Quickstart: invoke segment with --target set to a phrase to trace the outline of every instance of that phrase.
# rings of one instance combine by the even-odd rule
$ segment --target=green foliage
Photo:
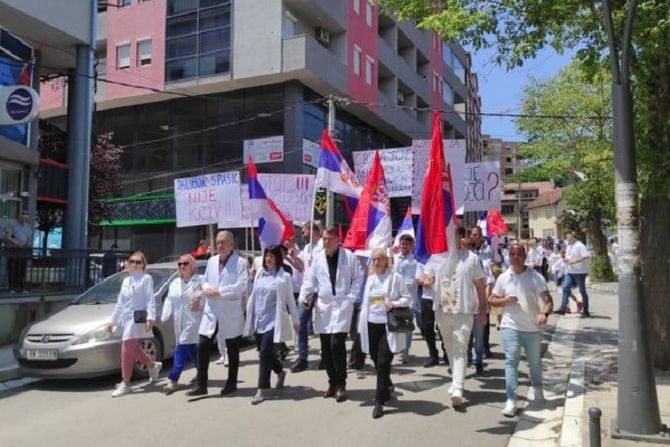
[[[590,277],[593,282],[613,282],[617,280],[615,275],[612,271],[609,259],[607,254],[602,254],[604,255],[595,256],[591,259],[590,266]]]

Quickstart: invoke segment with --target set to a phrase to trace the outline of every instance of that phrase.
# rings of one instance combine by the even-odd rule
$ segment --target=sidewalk
[[[18,365],[13,355],[12,351],[13,345],[9,345],[5,346],[0,346],[0,383],[18,378]]]

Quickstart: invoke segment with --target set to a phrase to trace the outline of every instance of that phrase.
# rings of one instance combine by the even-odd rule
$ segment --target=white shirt
[[[436,276],[434,267],[431,265],[424,265],[417,262],[416,273],[416,279],[418,279],[425,274],[428,275],[432,275]],[[422,292],[421,299],[426,299],[432,301],[434,300],[435,291],[434,288],[434,284],[431,286],[422,286]]]
[[[171,315],[174,315],[173,323],[177,342],[182,345],[187,344],[197,344],[199,340],[199,336],[198,332],[202,317],[202,309],[204,308],[205,300],[204,294],[202,288],[202,279],[200,275],[194,274],[189,281],[185,283],[180,277],[175,279],[170,283],[168,294],[164,304],[161,319],[163,323],[167,321]],[[193,302],[196,306],[191,306]]]
[[[368,316],[367,321],[373,323],[387,323],[387,318],[385,304],[385,300],[387,297],[387,293],[384,289],[384,284],[388,274],[377,275],[375,274],[368,277],[368,281],[370,282],[368,303],[369,305]]]
[[[448,312],[456,314],[477,314],[479,311],[479,300],[475,284],[475,282],[484,278],[484,272],[477,254],[469,250],[462,250],[456,256],[452,256],[449,261],[445,264],[439,276],[440,286],[440,297],[442,305],[447,307]]]
[[[418,284],[416,280],[416,272],[418,267],[418,263],[412,254],[405,256],[401,254],[395,255],[393,267],[393,271],[397,273],[402,277],[412,300],[418,299]]]
[[[543,292],[547,291],[547,286],[544,280],[540,274],[532,269],[526,268],[523,273],[518,274],[514,273],[511,267],[500,275],[493,289],[493,294],[499,297],[516,296],[518,303],[502,307],[502,318],[500,327],[512,329],[524,332],[536,332],[542,329],[534,323],[537,315],[541,313],[540,300],[539,295]]]
[[[590,255],[585,245],[577,240],[573,243],[566,246],[566,260],[567,261]],[[566,262],[566,273],[571,274],[587,274],[589,267],[589,260],[588,258],[575,264],[569,264]]]

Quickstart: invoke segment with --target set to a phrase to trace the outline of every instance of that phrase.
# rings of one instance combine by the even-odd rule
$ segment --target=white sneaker
[[[462,390],[454,389],[451,395],[451,400],[452,406],[456,408],[462,406],[464,401],[462,394]]]
[[[529,389],[528,396],[528,400],[536,403],[540,403],[545,401],[545,397],[544,396],[542,387],[531,387],[533,388]]]
[[[509,399],[506,402],[505,406],[502,411],[502,414],[506,417],[514,417],[516,414],[516,401]]]
[[[152,367],[149,368],[150,383],[154,383],[158,381],[160,371],[162,368],[162,363],[160,362],[154,362]]]
[[[226,363],[227,363],[227,360],[225,356],[221,356],[215,363],[219,365]]]
[[[451,397],[453,394],[455,389],[453,385],[454,384],[450,385],[449,390],[448,388],[448,393]]]
[[[112,394],[113,399],[114,398],[119,397],[126,394],[130,393],[132,391],[130,386],[123,382],[119,384],[118,384]]]

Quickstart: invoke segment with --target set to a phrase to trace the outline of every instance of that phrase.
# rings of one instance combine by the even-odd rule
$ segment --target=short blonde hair
[[[135,256],[141,258],[143,264],[142,265],[142,270],[146,272],[147,262],[148,264],[147,259],[145,255],[142,251],[138,251],[134,252],[129,256],[128,261]],[[127,262],[128,266],[130,265],[129,261],[128,263]]]
[[[192,255],[190,254],[182,254],[184,255],[180,256],[179,260],[186,260],[193,270],[194,274],[197,270],[197,265],[196,261]],[[179,273],[179,276],[182,277],[182,273]]]
[[[371,251],[370,259],[374,258],[375,256],[384,258],[386,262],[385,269],[385,271],[389,269],[390,267],[389,257],[385,249],[381,248],[376,248]]]

